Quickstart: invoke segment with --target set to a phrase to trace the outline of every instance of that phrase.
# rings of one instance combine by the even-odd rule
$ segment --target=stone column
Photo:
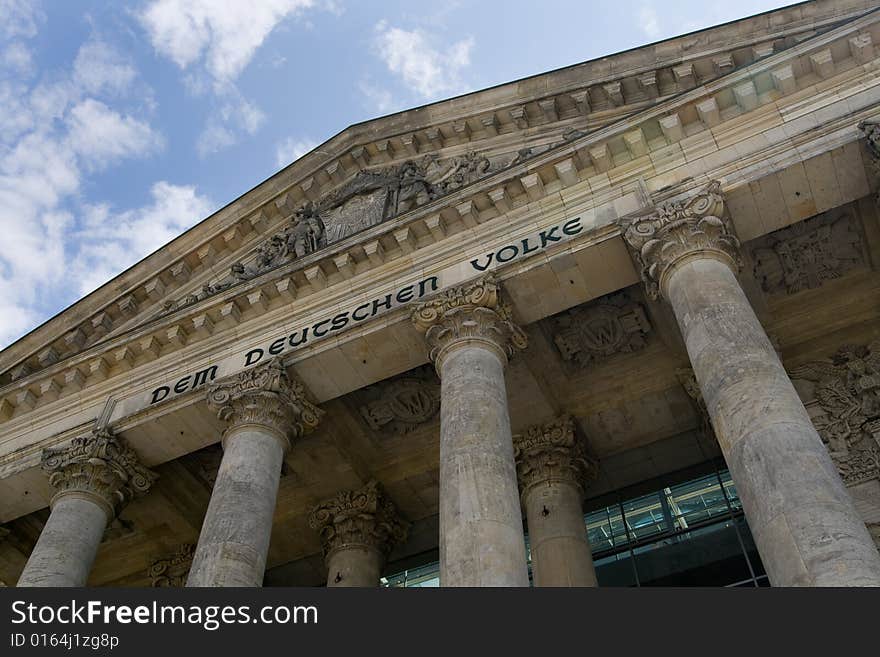
[[[85,585],[107,525],[131,499],[146,492],[158,476],[141,465],[136,454],[121,437],[116,437],[108,430],[96,430],[86,435],[75,438],[67,448],[44,450],[41,465],[49,474],[49,481],[56,491],[50,502],[51,513],[18,581],[19,587],[72,587]]]
[[[292,441],[315,428],[323,412],[307,400],[303,386],[289,377],[280,361],[274,359],[220,382],[208,390],[208,403],[228,425],[222,439],[224,452],[201,531],[187,582],[187,587],[257,587],[262,585],[283,458]]]
[[[739,267],[739,244],[726,217],[719,183],[714,182],[689,202],[663,205],[652,215],[622,220],[622,233],[634,253],[650,295],[661,294],[671,305],[678,322],[697,381],[771,583],[776,586],[823,586],[880,585],[880,557],[803,405],[736,278]]]
[[[372,481],[357,491],[344,491],[316,506],[309,517],[309,525],[320,533],[328,572],[327,587],[377,587],[388,555],[394,546],[406,540],[407,524],[400,519],[393,504],[376,481]]]
[[[491,276],[447,291],[430,301],[418,305],[412,315],[416,327],[424,333],[430,349],[430,356],[441,379],[440,492],[440,578],[442,586],[528,586],[528,581],[521,511],[518,496],[504,374],[507,359],[517,349],[525,348],[527,340],[523,331],[511,321],[511,309],[500,301],[498,285]]]
[[[597,463],[588,456],[585,441],[576,433],[573,419],[568,415],[544,425],[532,427],[524,434],[513,436],[516,465],[523,507],[526,511],[531,555],[533,582],[536,587],[580,587],[597,586],[597,581],[585,524],[582,504],[586,482],[597,474]]]

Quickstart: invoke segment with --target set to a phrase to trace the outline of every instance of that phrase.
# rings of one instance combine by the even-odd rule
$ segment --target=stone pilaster
[[[218,383],[208,391],[208,403],[228,425],[222,437],[223,455],[186,586],[261,586],[271,533],[273,515],[284,455],[293,440],[316,428],[323,412],[307,399],[302,384],[290,378],[281,362],[276,358]]]
[[[689,201],[665,205],[648,216],[622,219],[621,231],[634,256],[650,294],[662,294],[673,309],[716,436],[742,500],[745,513],[772,585],[820,586],[880,585],[880,557],[841,479],[775,351],[736,278],[739,267],[738,243],[725,214],[720,185],[715,181]]]
[[[114,436],[109,430],[95,430],[88,434],[75,438],[68,447],[44,450],[41,467],[48,473],[50,483],[56,491],[50,502],[51,513],[18,582],[18,586],[84,586],[108,522],[132,499],[147,492],[157,476],[141,464],[136,454],[121,437]]]
[[[540,587],[565,586],[596,586],[597,582],[585,525],[582,504],[585,486],[597,474],[597,462],[589,456],[585,441],[576,431],[573,419],[569,416],[564,416],[549,423],[529,428],[526,433],[513,437],[517,474],[523,504],[527,518],[534,585]]]
[[[316,506],[309,516],[309,526],[320,534],[328,571],[327,587],[376,587],[388,556],[394,546],[405,541],[408,525],[399,516],[393,504],[376,481],[372,481],[356,491],[344,491]]]
[[[504,374],[508,358],[517,350],[527,347],[526,334],[513,322],[510,308],[501,301],[499,285],[493,277],[488,277],[448,290],[434,299],[418,305],[412,313],[413,322],[425,336],[431,358],[441,379],[440,497],[440,577],[442,586],[528,586],[521,511],[518,496]]]

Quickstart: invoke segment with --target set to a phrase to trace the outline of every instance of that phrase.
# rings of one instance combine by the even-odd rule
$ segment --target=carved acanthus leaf
[[[641,305],[631,300],[626,294],[619,293],[606,296],[596,301],[561,313],[552,319],[553,338],[564,360],[573,362],[582,368],[601,361],[615,354],[638,351],[646,346],[647,335],[651,330],[651,326]]]
[[[309,526],[320,533],[324,553],[327,560],[337,550],[355,546],[361,546],[376,549],[386,558],[394,546],[406,540],[408,524],[401,519],[393,503],[376,481],[371,481],[364,487],[354,491],[343,491],[332,498],[317,505],[309,515]]]
[[[489,275],[466,284],[448,289],[429,301],[417,305],[410,316],[417,329],[424,333],[430,349],[429,358],[439,366],[438,361],[450,345],[463,340],[481,341],[493,345],[509,357],[516,351],[527,347],[527,337],[524,331],[512,321],[512,309],[500,300],[500,287],[494,276]]]
[[[656,300],[662,291],[662,281],[673,265],[686,257],[702,253],[713,253],[722,257],[738,269],[741,265],[738,240],[734,234],[730,221],[724,217],[724,205],[720,182],[712,181],[705,189],[687,201],[672,202],[660,206],[651,214],[639,217],[625,217],[620,220],[621,231],[639,266],[641,276],[650,297]]]
[[[598,462],[589,455],[586,442],[576,430],[572,416],[565,415],[546,424],[530,427],[525,434],[513,436],[514,452],[519,486],[523,498],[532,487],[553,482],[562,482],[576,485],[583,492],[589,480],[595,477],[598,472]]]
[[[316,428],[324,412],[308,400],[304,386],[289,375],[280,360],[276,358],[239,373],[220,382],[210,388],[207,395],[209,405],[216,410],[220,419],[233,425],[254,424],[268,427],[291,440],[297,439]]]
[[[192,563],[196,545],[189,543],[183,543],[177,547],[170,556],[155,560],[148,569],[148,575],[151,581],[151,587],[184,587]]]
[[[864,262],[862,242],[855,217],[848,212],[843,214],[827,213],[776,231],[758,240],[753,247],[755,276],[765,291],[771,293],[783,292],[791,294],[807,289],[819,288],[826,280],[836,279]]]
[[[846,345],[840,348],[830,360],[810,362],[790,371],[791,378],[815,382],[814,396],[822,412],[812,418],[814,424],[846,484],[851,485],[880,477],[880,339],[868,345]]]
[[[116,436],[108,429],[99,429],[73,439],[68,447],[44,449],[41,466],[49,475],[49,482],[57,491],[53,498],[53,503],[63,495],[71,493],[83,494],[101,500],[105,505],[110,516],[116,515],[131,499],[147,492],[159,476],[142,465],[136,454],[122,437]]]

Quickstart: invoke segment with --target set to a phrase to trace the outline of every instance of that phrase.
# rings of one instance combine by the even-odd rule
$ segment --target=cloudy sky
[[[597,1],[445,0],[441,2],[338,0],[0,0],[0,348],[4,347],[351,123],[594,58],[791,3],[754,0],[637,0]]]

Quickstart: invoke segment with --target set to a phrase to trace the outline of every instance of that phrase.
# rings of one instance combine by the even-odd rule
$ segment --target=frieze
[[[754,274],[765,292],[793,294],[803,290],[818,288],[826,281],[838,278],[851,270],[864,264],[862,239],[855,216],[849,210],[842,213],[838,211],[824,214],[776,231],[756,241],[753,248]]]
[[[821,412],[811,418],[846,484],[852,485],[880,477],[880,339],[867,345],[844,345],[828,360],[810,362],[790,371],[791,378],[814,382],[814,395]]]
[[[423,366],[403,375],[362,390],[358,394],[371,400],[359,407],[360,415],[372,430],[378,432],[389,432],[394,435],[404,435],[435,418],[440,408],[440,383],[431,368]]]
[[[651,325],[642,306],[628,297],[627,293],[616,293],[556,315],[552,320],[553,339],[563,359],[582,367],[600,362],[618,353],[629,353],[643,349],[647,343],[647,336],[651,331]]]

